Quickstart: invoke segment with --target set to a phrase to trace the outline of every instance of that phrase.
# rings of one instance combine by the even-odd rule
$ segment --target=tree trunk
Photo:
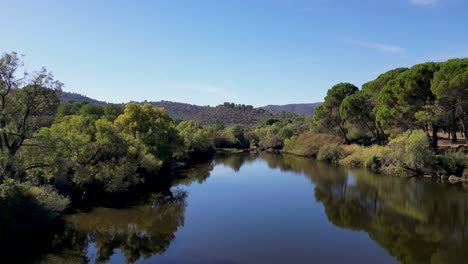
[[[438,148],[438,135],[437,135],[439,128],[436,126],[432,126],[432,135],[431,146],[434,151],[437,152]]]
[[[452,131],[452,143],[454,143],[458,142],[457,136],[457,132],[455,128],[453,128]]]
[[[347,136],[347,132],[348,132],[346,127],[344,126],[344,122],[343,120],[341,124],[339,124],[340,131],[342,132],[345,143],[345,144],[349,144],[350,143],[348,138]]]

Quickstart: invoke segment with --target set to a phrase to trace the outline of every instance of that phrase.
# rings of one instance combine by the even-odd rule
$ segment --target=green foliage
[[[177,125],[177,129],[181,138],[183,138],[185,144],[185,148],[184,153],[189,155],[194,154],[201,154],[213,152],[215,147],[214,140],[210,137],[213,135],[208,127],[203,127],[194,121],[182,121]]]
[[[54,180],[69,181],[82,189],[97,184],[103,187],[106,191],[113,192],[125,190],[143,180],[136,171],[141,168],[156,172],[162,163],[144,152],[144,148],[135,143],[126,141],[122,136],[118,135],[116,130],[110,122],[102,118],[93,122],[93,118],[81,115],[66,116],[61,122],[50,127],[41,129],[37,139],[38,145],[49,146],[45,150],[38,147],[21,154],[25,164],[29,164],[25,170],[31,179],[44,178],[50,181]]]
[[[386,173],[400,176],[411,175],[415,175],[420,176],[426,174],[431,174],[433,171],[433,165],[435,160],[435,155],[429,147],[429,140],[425,132],[421,130],[409,130],[389,142],[388,148],[383,155],[383,169]]]
[[[39,186],[34,186],[28,183],[19,183],[7,178],[0,186],[0,240],[2,256],[3,261],[18,263],[32,263],[34,259],[39,257],[50,249],[50,244],[48,242],[53,240],[55,221],[56,216],[64,211],[70,202],[68,198],[58,194],[53,187],[49,185]],[[18,248],[28,253],[18,254]]]
[[[263,148],[268,148],[279,149],[283,148],[285,140],[286,140],[307,130],[307,123],[305,122],[306,118],[296,118],[294,119],[288,119],[280,121],[281,120],[273,119],[266,120],[256,127],[253,132],[255,141],[253,145],[256,145]]]
[[[56,116],[56,120],[59,122],[63,117],[73,115],[82,115],[86,116],[91,117],[96,120],[100,118],[104,118],[110,121],[114,121],[117,117],[123,113],[123,106],[112,104],[107,104],[104,106],[96,104],[90,103],[87,101],[78,101],[68,100],[68,101],[61,103],[58,107]]]
[[[381,165],[381,160],[386,148],[386,147],[375,145],[367,147],[354,144],[346,146],[343,146],[342,152],[343,158],[339,162],[339,164],[348,167],[360,167],[369,168],[375,170],[379,170]]]
[[[438,173],[445,176],[455,175],[458,176],[462,176],[465,169],[468,168],[468,155],[461,151],[450,151],[442,155],[437,156],[439,160],[438,167]]]
[[[227,139],[229,146],[226,147],[244,148],[248,148],[249,146],[249,141],[246,139],[245,134],[245,129],[243,126],[237,125],[232,125],[228,127],[227,127],[224,132],[225,138]]]
[[[270,119],[283,119],[292,118],[296,116],[295,114],[282,112],[273,112],[269,111],[259,108],[254,108],[250,106],[245,106],[228,103],[228,104],[211,107],[205,109],[194,116],[190,118],[202,124],[209,124],[220,123],[226,125],[233,125],[235,124],[245,126],[254,126],[260,123],[265,120]]]
[[[296,104],[276,105],[269,105],[262,107],[263,109],[271,111],[280,112],[287,112],[294,113],[299,115],[308,116],[313,116],[315,109],[322,103],[308,103],[306,104]]]
[[[140,142],[146,147],[149,153],[163,160],[168,160],[173,157],[173,153],[178,151],[177,147],[181,145],[181,140],[177,133],[177,131],[171,118],[166,114],[162,108],[154,107],[147,103],[142,106],[142,105],[131,103],[125,106],[124,113],[115,120],[115,125],[119,132],[126,136],[126,139]]]
[[[439,71],[434,74],[434,78],[432,82],[432,92],[437,96],[437,100],[444,111],[450,114],[452,120],[457,120],[458,122],[450,122],[452,126],[456,129],[456,123],[460,125],[465,134],[465,138],[468,138],[468,115],[466,114],[468,107],[468,59],[453,59],[441,64]]]
[[[363,84],[362,88],[362,92],[371,95],[372,99],[372,103],[375,105],[378,103],[379,99],[379,95],[381,91],[386,85],[388,82],[392,80],[397,78],[400,74],[408,70],[408,68],[397,68],[388,71],[380,75],[374,80]]]
[[[326,157],[325,153],[330,151],[325,149],[327,145],[331,145],[335,146],[340,143],[340,139],[332,135],[315,133],[308,131],[302,133],[297,136],[294,136],[290,139],[285,139],[285,145],[283,149],[285,152],[302,156],[314,157],[318,156],[322,148],[324,148],[323,152],[321,157],[325,158]]]
[[[79,109],[79,113],[86,116],[92,117],[93,119],[97,119],[104,115],[104,108],[101,106],[93,104],[85,104]]]
[[[426,123],[419,122],[416,117],[416,113],[422,110],[429,105],[434,105],[435,101],[435,97],[431,90],[431,82],[434,74],[439,68],[438,64],[434,63],[427,63],[414,66],[409,70],[399,74],[397,78],[390,80],[381,91],[379,97],[379,102],[374,110],[376,116],[376,120],[385,128],[388,134],[394,136],[409,129],[423,129],[427,130]]]
[[[368,143],[378,143],[380,144],[386,141],[387,137],[378,124],[373,111],[374,106],[371,99],[371,94],[359,91],[351,95],[346,97],[342,102],[340,106],[340,114],[345,121],[346,119],[346,126],[348,129],[350,134],[350,138],[355,140],[370,139]]]
[[[55,116],[58,121],[65,116],[77,114],[79,110],[83,104],[81,103],[76,103],[76,102],[72,100],[68,100],[68,101],[62,103],[58,106],[56,115]]]
[[[54,187],[51,185],[29,186],[25,183],[24,187],[33,198],[37,201],[39,205],[44,207],[44,208],[52,213],[57,215],[61,213],[66,209],[70,202],[68,198],[58,194]]]
[[[358,91],[357,87],[349,83],[339,83],[328,90],[328,91],[323,104],[318,107],[317,108],[314,115],[313,124],[314,129],[318,132],[327,133],[342,137],[344,142],[347,143],[349,142],[348,131],[345,125],[345,118],[341,115],[340,108],[342,103],[345,98],[353,94]]]
[[[161,109],[146,105],[128,104],[124,113],[118,117],[114,124],[105,118],[97,119],[96,112],[78,112],[78,115],[64,116],[60,123],[55,124],[48,128],[42,128],[35,140],[35,146],[20,155],[25,165],[24,171],[29,179],[43,179],[53,182],[63,182],[67,184],[72,184],[82,189],[101,188],[108,192],[119,192],[127,190],[144,180],[142,173],[145,172],[153,174],[157,173],[165,160],[171,159],[174,152],[182,148],[183,144],[180,139],[171,119]],[[99,114],[105,115],[105,110]],[[99,109],[94,107],[86,109]],[[44,150],[43,146],[48,146]]]
[[[70,202],[68,198],[58,194],[54,187],[50,185],[34,186],[27,183],[17,183],[12,180],[8,180],[0,185],[0,201],[3,217],[12,219],[16,213],[13,211],[18,209],[17,204],[21,203],[23,208],[36,207],[36,210],[41,210],[45,217],[53,217],[64,211]],[[6,214],[13,214],[11,215],[4,215]]]
[[[25,73],[19,77],[17,72],[22,66],[22,62],[16,53],[4,53],[0,58],[0,132],[2,140],[0,140],[0,183],[6,178],[15,177],[17,172],[15,156],[27,140],[33,137],[40,127],[50,125],[52,122],[59,103],[59,96],[61,92],[62,83],[53,79],[53,75],[44,69],[31,75]]]
[[[113,104],[109,104],[105,106],[104,107],[104,116],[107,120],[112,121],[114,121],[119,116],[124,113],[123,112],[124,107],[119,105]]]

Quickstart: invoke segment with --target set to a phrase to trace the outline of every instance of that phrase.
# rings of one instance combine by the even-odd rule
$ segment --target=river
[[[90,262],[95,263],[203,263],[230,264],[247,263],[468,263],[468,193],[463,186],[437,182],[427,179],[407,179],[378,175],[365,170],[341,168],[300,157],[262,153],[258,154],[235,154],[217,157],[212,161],[176,172],[181,175],[169,194],[154,194],[146,203],[128,208],[96,208],[64,217],[66,227],[59,240],[66,245],[59,251],[44,257],[41,262],[70,263]]]

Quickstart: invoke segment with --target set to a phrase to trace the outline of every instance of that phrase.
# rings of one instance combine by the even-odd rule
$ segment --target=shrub
[[[382,156],[384,152],[386,147],[378,145],[374,145],[369,147],[365,147],[358,145],[347,145],[343,146],[343,150],[342,152],[345,157],[339,161],[340,165],[351,167],[362,167],[369,168],[377,170],[380,168]]]
[[[342,149],[343,145],[341,143],[333,141],[320,147],[320,148],[317,155],[317,160],[327,161],[330,162],[334,163],[338,163],[338,162],[342,156]]]
[[[52,217],[56,216],[65,210],[70,202],[68,198],[57,193],[57,192],[52,185],[35,186],[25,183],[18,183],[11,180],[7,181],[0,185],[0,201],[4,210],[5,206],[9,208],[7,211],[15,212],[18,209],[33,207],[44,212],[44,214]]]
[[[285,145],[283,150],[288,153],[304,156],[314,157],[318,157],[320,150],[324,148],[320,156],[322,159],[326,159],[334,152],[331,147],[335,148],[340,143],[340,139],[334,136],[326,134],[315,133],[308,131],[302,133],[297,136],[294,136],[290,139],[285,139]]]
[[[63,225],[56,219],[57,215],[65,209],[69,202],[68,198],[59,195],[52,186],[48,185],[40,186],[33,186],[29,184],[15,182],[12,180],[6,180],[0,187],[0,243],[2,246],[2,258],[5,262],[20,263],[32,263],[32,260],[51,250],[53,243],[57,241],[56,232],[57,228]],[[18,248],[27,249],[27,254],[17,254]],[[11,259],[14,261],[7,261]]]
[[[429,144],[430,144],[429,139],[424,131],[420,130],[409,130],[391,141],[390,141],[388,146],[382,154],[383,171],[389,174],[405,176],[409,174],[418,176],[426,174],[431,174],[433,171],[433,165],[436,159],[434,152],[430,149]]]
[[[438,174],[445,175],[451,175],[462,176],[464,171],[468,166],[468,155],[461,151],[450,151],[443,155],[436,156],[438,157]]]
[[[67,207],[70,202],[68,198],[61,195],[57,193],[53,186],[49,185],[44,185],[42,186],[31,186],[28,191],[37,202],[42,206],[53,214],[58,214],[64,211]]]

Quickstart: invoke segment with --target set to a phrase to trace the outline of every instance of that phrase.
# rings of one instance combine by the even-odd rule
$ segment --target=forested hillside
[[[184,103],[165,101],[159,101],[155,102],[149,102],[152,105],[158,107],[162,107],[169,116],[175,120],[194,120],[201,124],[213,124],[220,123],[226,125],[237,124],[249,126],[253,126],[267,119],[281,119],[295,117],[295,113],[282,112],[277,110],[271,111],[260,108],[254,108],[253,106],[240,104],[228,103],[214,107],[208,106],[202,106]],[[76,102],[82,102],[86,101],[92,104],[104,106],[108,104],[107,102],[100,101],[75,93],[63,92],[61,99],[62,102],[67,102],[68,100],[72,100]],[[144,104],[148,102],[138,102],[134,102],[138,104]],[[123,106],[123,104],[118,105]]]
[[[313,116],[315,109],[323,103],[307,103],[305,104],[296,104],[276,105],[268,105],[260,108],[262,108],[266,110],[280,112],[288,112],[306,116]]]
[[[228,125],[233,124],[237,124],[249,126],[252,126],[257,124],[268,119],[278,119],[291,118],[296,116],[295,114],[283,112],[278,112],[268,111],[264,109],[259,108],[255,108],[249,105],[238,105],[231,103],[227,103],[214,107],[210,107],[199,113],[191,118],[201,124],[209,124],[220,123]]]
[[[174,119],[187,120],[191,119],[195,116],[202,112],[206,111],[211,107],[207,106],[202,106],[184,103],[175,102],[167,101],[160,101],[156,102],[150,102],[151,105],[158,107],[162,107],[170,117]]]
[[[92,104],[102,105],[106,105],[108,103],[106,102],[97,100],[77,93],[67,92],[63,92],[61,96],[61,102],[65,102],[71,100],[78,102],[86,101]]]

